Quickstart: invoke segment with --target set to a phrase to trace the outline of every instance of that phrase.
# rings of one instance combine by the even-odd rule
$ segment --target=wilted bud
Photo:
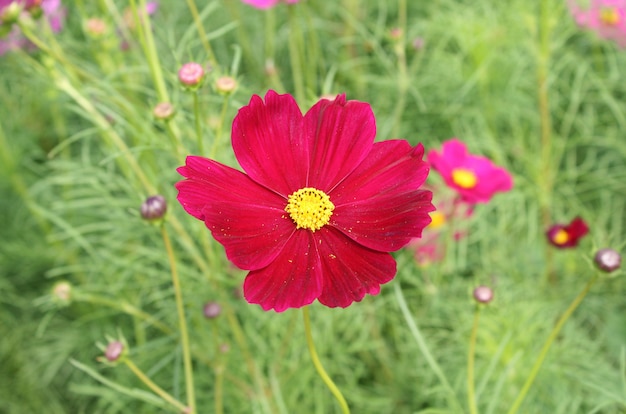
[[[111,341],[107,346],[105,350],[105,357],[107,361],[111,362],[115,362],[121,357],[125,350],[124,344],[119,341]]]
[[[94,38],[98,38],[103,36],[107,31],[108,27],[105,21],[99,18],[89,18],[84,24],[84,29],[86,34]]]
[[[594,258],[594,260],[598,268],[605,272],[612,272],[616,270],[620,267],[621,263],[621,255],[616,250],[609,248],[604,248],[599,250],[598,250]]]
[[[236,80],[232,77],[228,76],[223,76],[218,78],[215,82],[215,88],[218,93],[225,94],[229,94],[233,92],[236,88],[237,84]]]
[[[209,319],[213,319],[219,316],[221,312],[221,306],[216,302],[208,302],[204,305],[203,309],[203,313],[205,317]]]
[[[164,197],[160,195],[156,195],[147,198],[145,202],[141,206],[141,215],[143,219],[150,220],[155,220],[163,218],[165,214],[167,209],[167,205],[166,201]]]
[[[204,75],[204,70],[202,66],[198,63],[190,62],[185,64],[179,69],[178,74],[178,78],[181,83],[185,86],[190,87],[196,87],[200,85],[203,79]]]
[[[493,290],[490,288],[486,286],[480,286],[476,288],[475,288],[473,292],[473,296],[476,301],[480,303],[486,304],[490,302],[493,298]]]
[[[175,112],[175,110],[172,104],[168,102],[161,102],[155,106],[153,110],[153,114],[156,119],[163,120],[167,120],[172,118]]]
[[[53,286],[52,290],[52,294],[54,301],[64,305],[68,304],[71,300],[72,287],[70,283],[66,281],[60,281]]]

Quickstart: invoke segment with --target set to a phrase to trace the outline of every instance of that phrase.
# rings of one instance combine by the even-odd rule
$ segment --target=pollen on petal
[[[303,228],[313,231],[319,230],[320,228],[329,223],[334,208],[334,204],[330,200],[329,196],[322,191],[309,187],[305,187],[295,192],[288,197],[288,203],[284,210],[289,213],[298,229]]]

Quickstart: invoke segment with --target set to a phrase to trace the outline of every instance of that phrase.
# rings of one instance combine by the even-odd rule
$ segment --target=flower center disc
[[[318,230],[329,222],[335,206],[330,200],[328,195],[318,189],[306,187],[296,191],[288,197],[288,205],[284,208],[296,225],[298,229],[305,228],[314,231]]]
[[[452,181],[460,187],[465,189],[469,189],[474,188],[477,184],[478,179],[474,172],[470,170],[462,168],[457,168],[452,171]]]
[[[569,235],[568,234],[565,230],[561,229],[560,228],[553,236],[553,242],[557,244],[558,245],[562,245],[566,243],[569,239]]]
[[[609,26],[613,26],[617,25],[620,21],[620,16],[616,8],[609,7],[607,8],[603,8],[600,12],[600,21]]]

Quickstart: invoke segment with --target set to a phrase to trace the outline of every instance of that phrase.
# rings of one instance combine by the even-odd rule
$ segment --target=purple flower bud
[[[616,270],[620,267],[621,263],[621,255],[616,250],[609,248],[604,248],[597,251],[594,260],[598,268],[605,272],[612,272]]]
[[[164,197],[160,195],[156,195],[147,198],[145,202],[141,206],[141,215],[144,219],[149,220],[155,220],[163,218],[165,214],[167,209],[167,205],[166,201]]]
[[[476,301],[480,303],[486,304],[490,302],[493,298],[493,290],[490,288],[486,286],[480,286],[476,288],[475,288],[473,292],[473,296]]]
[[[221,312],[221,306],[216,302],[208,302],[204,305],[203,309],[203,313],[205,317],[209,319],[213,319],[219,316]]]
[[[179,80],[183,85],[191,87],[199,85],[203,79],[204,75],[204,71],[203,66],[199,64],[194,62],[190,62],[185,64],[180,68],[178,72],[178,76]]]
[[[119,341],[111,341],[107,346],[105,352],[105,358],[110,362],[114,362],[118,360],[124,351],[124,344]]]

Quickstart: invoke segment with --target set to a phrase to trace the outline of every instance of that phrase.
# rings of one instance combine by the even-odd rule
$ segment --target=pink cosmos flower
[[[329,307],[345,307],[369,294],[379,294],[380,285],[390,281],[396,274],[396,262],[389,253],[404,247],[413,237],[419,237],[430,221],[428,212],[433,211],[431,191],[419,189],[427,178],[429,167],[423,159],[424,150],[422,144],[412,147],[403,139],[374,143],[376,128],[374,116],[369,103],[347,101],[344,94],[333,100],[322,99],[303,115],[292,96],[269,91],[264,99],[254,94],[248,105],[239,110],[232,127],[232,144],[235,155],[245,173],[206,158],[190,155],[178,172],[187,179],[177,183],[178,199],[188,213],[203,221],[215,239],[224,246],[227,257],[238,267],[249,271],[243,285],[244,295],[247,301],[278,312],[307,305],[316,300]]]
[[[469,154],[465,144],[454,138],[443,143],[441,154],[434,150],[428,152],[428,161],[435,170],[439,172],[448,186],[456,190],[460,195],[462,200],[469,203],[487,203],[496,192],[509,191],[512,187],[512,177],[504,168],[496,166],[487,158]]]
[[[626,47],[626,0],[592,0],[588,9],[581,9],[575,0],[569,0],[569,6],[570,10],[577,24],[582,28],[589,29],[596,32],[602,38],[616,42],[622,48]]]
[[[30,12],[34,13],[38,7],[48,21],[53,32],[58,32],[62,29],[65,16],[65,10],[61,5],[61,0],[0,0],[0,17],[9,5],[15,2],[21,5],[25,13]],[[0,38],[0,56],[12,50],[23,49],[31,49],[36,47],[24,37],[18,27],[15,24],[5,37]]]
[[[247,4],[259,9],[267,9],[276,6],[278,3],[283,2],[289,4],[294,4],[299,2],[301,0],[242,0],[243,3]]]
[[[576,247],[578,244],[580,239],[588,233],[589,229],[585,221],[581,217],[577,217],[568,224],[554,224],[546,233],[549,242],[557,248],[569,248]]]

